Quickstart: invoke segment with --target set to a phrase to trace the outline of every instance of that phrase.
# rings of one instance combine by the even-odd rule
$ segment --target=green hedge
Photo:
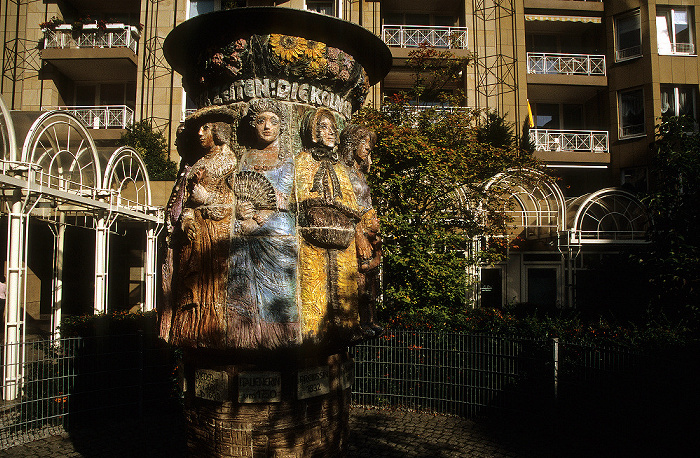
[[[63,337],[86,337],[104,335],[133,334],[139,331],[149,334],[158,334],[157,314],[155,311],[131,313],[127,311],[117,311],[106,314],[90,315],[66,316],[62,320],[60,329]]]

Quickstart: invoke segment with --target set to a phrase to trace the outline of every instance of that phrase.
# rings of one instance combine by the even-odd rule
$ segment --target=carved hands
[[[252,202],[248,201],[238,201],[236,208],[237,219],[241,220],[240,225],[242,234],[249,234],[256,230],[266,222],[274,212],[273,210],[256,210]]]

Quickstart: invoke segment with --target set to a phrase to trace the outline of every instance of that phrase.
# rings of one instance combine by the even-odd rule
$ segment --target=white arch
[[[14,125],[3,99],[0,95],[0,142],[0,148],[2,148],[1,155],[2,153],[1,159],[7,161],[18,161],[17,153],[16,140]]]
[[[514,200],[521,209],[514,211],[520,215],[524,227],[549,227],[557,231],[563,230],[565,222],[565,204],[563,194],[559,188],[548,175],[533,169],[527,168],[523,169],[509,169],[496,175],[486,182],[484,186],[485,191],[499,191],[507,195],[509,200]],[[513,211],[506,209],[506,213],[513,213]]]
[[[22,148],[22,162],[35,164],[40,167],[45,177],[39,179],[41,183],[57,189],[79,191],[85,188],[102,189],[102,178],[100,162],[94,142],[86,127],[72,114],[60,111],[49,111],[39,116],[32,125],[28,132]]]
[[[126,146],[122,146],[116,150],[111,156],[107,164],[103,181],[105,189],[115,193],[113,203],[121,205],[134,206],[142,208],[151,206],[151,198],[150,179],[144,162],[140,155],[132,147]],[[129,184],[133,184],[134,188],[134,195],[126,199],[122,194]]]
[[[595,192],[585,195],[573,200],[569,206],[569,212],[570,220],[568,225],[572,230],[575,243],[647,243],[647,232],[651,224],[650,218],[645,206],[630,192],[615,188],[605,188]]]

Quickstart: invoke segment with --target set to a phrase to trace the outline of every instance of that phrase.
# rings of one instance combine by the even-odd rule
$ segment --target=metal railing
[[[671,48],[668,54],[686,54],[691,55],[695,54],[695,48],[693,43],[670,43]],[[660,50],[660,54],[665,54],[667,53]]]
[[[668,362],[619,346],[606,346],[547,339],[526,338],[477,334],[406,331],[388,331],[385,336],[355,347],[355,381],[352,398],[353,404],[386,407],[399,407],[472,417],[491,409],[517,411],[547,404],[563,392],[568,395],[583,387],[641,369],[653,372]]]
[[[616,48],[615,55],[616,61],[622,61],[642,56],[642,50],[641,45],[631,47],[627,48],[618,50]]]
[[[78,32],[68,28],[64,28],[60,26],[53,30],[44,30],[44,49],[55,48],[128,48],[137,53],[138,37],[138,33],[135,27],[121,24],[113,26],[103,31],[92,24],[84,25],[82,30]]]
[[[461,49],[467,49],[468,45],[468,31],[466,27],[430,26],[408,25],[384,25],[382,28],[382,39],[389,46],[406,48],[424,45],[438,48]]]
[[[620,131],[620,138],[629,138],[634,137],[641,136],[645,135],[645,124],[638,124],[634,125],[621,126]]]
[[[596,75],[606,75],[605,55],[572,54],[542,53],[527,52],[527,70],[529,74],[555,74],[578,75],[587,75],[591,76]]]
[[[386,335],[373,341],[355,347],[355,382],[352,399],[355,404],[381,406],[398,406],[420,410],[427,410],[469,417],[473,416],[486,407],[506,407],[510,405],[514,386],[528,374],[537,377],[544,377],[550,383],[542,382],[540,386],[551,386],[551,368],[547,368],[551,347],[547,341],[494,336],[457,333],[441,333],[410,331],[388,331]]]
[[[569,130],[537,129],[530,129],[530,137],[535,146],[535,151],[559,151],[590,152],[599,153],[608,152],[609,142],[609,135],[607,131]]]
[[[134,121],[134,110],[126,105],[106,105],[104,106],[66,106],[48,107],[45,109],[61,110],[69,112],[75,116],[87,127],[93,129],[107,129],[111,128],[124,129]]]
[[[28,342],[22,345],[25,356],[21,386],[21,397],[12,401],[1,401],[0,422],[0,450],[60,433],[71,423],[102,421],[121,417],[138,418],[177,401],[178,397],[173,395],[175,389],[173,371],[175,361],[173,351],[153,335],[139,333],[83,338],[63,338],[55,341],[43,340]],[[5,352],[9,346],[2,346]],[[7,388],[4,382],[2,392]]]
[[[385,336],[360,344],[352,349],[355,359],[355,379],[352,396],[353,404],[386,407],[402,407],[472,417],[493,409],[512,412],[520,412],[550,404],[554,398],[576,399],[581,390],[588,390],[596,395],[615,394],[605,384],[612,381],[619,386],[621,381],[649,394],[645,402],[653,401],[659,390],[668,386],[668,370],[684,371],[683,362],[695,364],[695,360],[678,354],[673,359],[645,354],[619,346],[591,344],[545,339],[450,332],[398,331],[387,330]],[[161,342],[155,334],[139,333],[28,342],[20,345],[25,356],[21,382],[21,397],[13,401],[3,401],[0,413],[0,450],[61,432],[66,426],[123,419],[133,422],[148,415],[168,415],[170,408],[179,405],[181,393],[175,372],[179,362],[175,349]],[[696,382],[683,388],[695,393]],[[0,347],[4,354],[12,347]]]

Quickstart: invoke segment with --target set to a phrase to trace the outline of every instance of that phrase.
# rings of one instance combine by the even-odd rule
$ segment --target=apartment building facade
[[[61,107],[78,117],[89,130],[99,151],[112,151],[127,124],[147,118],[164,133],[176,162],[175,130],[190,110],[197,109],[182,88],[181,76],[173,72],[163,57],[162,44],[169,31],[190,17],[217,10],[251,6],[276,6],[310,10],[354,22],[382,37],[394,56],[394,67],[385,80],[373,88],[366,102],[380,107],[384,96],[411,86],[412,78],[404,63],[412,50],[423,44],[448,49],[458,55],[473,55],[472,65],[449,90],[464,90],[468,107],[496,111],[514,123],[517,131],[528,119],[537,156],[551,173],[524,181],[505,171],[485,186],[509,183],[515,205],[513,238],[519,237],[524,243],[511,244],[508,261],[496,266],[484,266],[479,275],[482,305],[522,302],[561,306],[579,304],[591,280],[590,266],[624,246],[644,244],[649,222],[634,193],[649,188],[650,145],[659,116],[667,114],[696,114],[700,70],[696,52],[697,0],[658,1],[508,0],[205,0],[76,0],[33,2],[3,0],[0,23],[3,45],[0,93],[10,109],[33,113]]]

